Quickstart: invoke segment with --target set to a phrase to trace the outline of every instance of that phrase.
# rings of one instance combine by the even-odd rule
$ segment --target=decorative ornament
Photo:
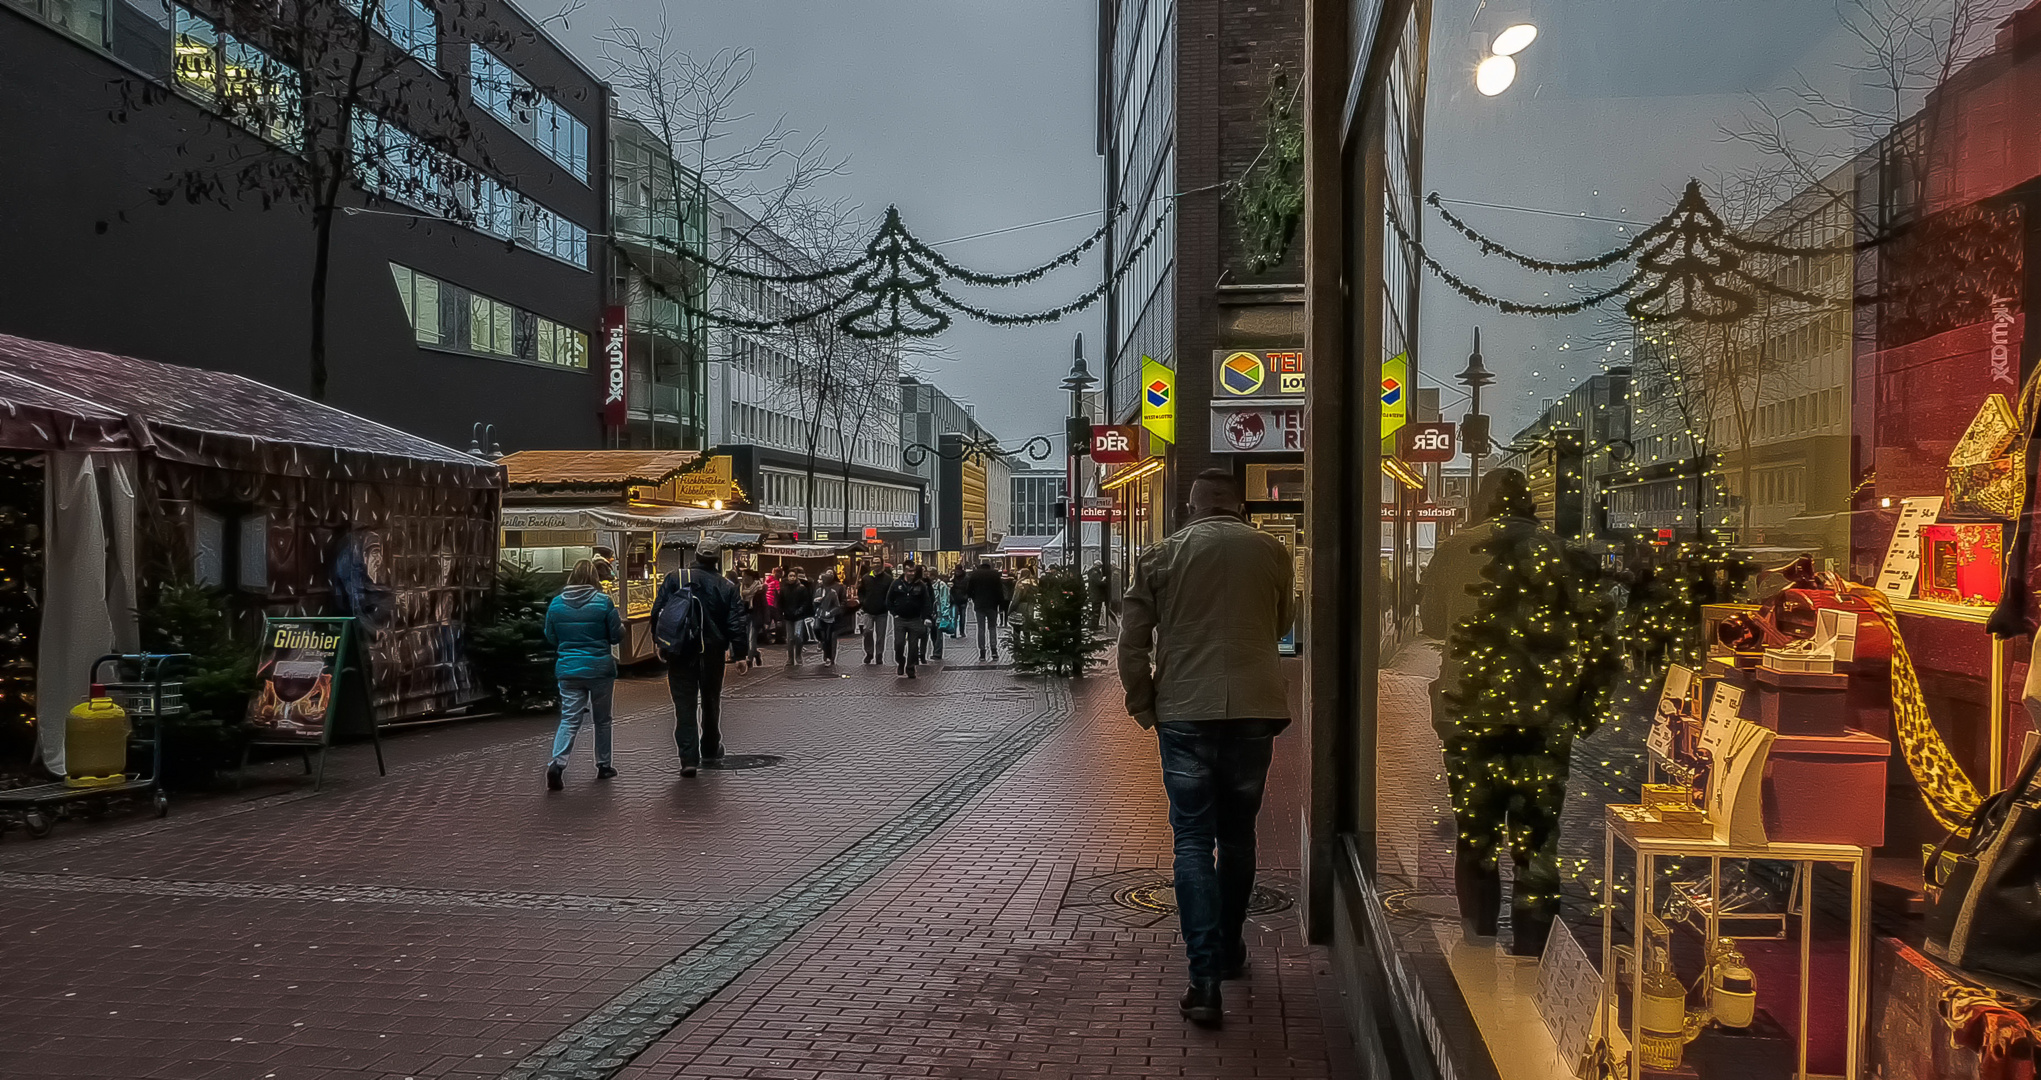
[[[1412,235],[1394,212],[1387,216],[1392,227],[1432,273],[1468,299],[1511,314],[1546,315],[1575,314],[1625,296],[1624,313],[1641,324],[1689,321],[1732,324],[1751,315],[1762,295],[1819,308],[1839,306],[1833,298],[1780,285],[1767,276],[1744,269],[1751,256],[1814,257],[1845,253],[1857,247],[1800,247],[1745,237],[1728,228],[1708,203],[1697,180],[1690,180],[1681,198],[1668,214],[1619,248],[1589,258],[1566,261],[1547,260],[1520,253],[1483,234],[1445,208],[1437,191],[1424,200],[1453,228],[1490,256],[1497,256],[1547,274],[1570,274],[1612,269],[1631,262],[1635,268],[1619,282],[1563,303],[1524,303],[1492,295],[1448,269]]]

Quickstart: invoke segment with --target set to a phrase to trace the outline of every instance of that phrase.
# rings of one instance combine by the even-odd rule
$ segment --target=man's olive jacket
[[[1291,628],[1294,610],[1292,565],[1285,546],[1276,538],[1229,516],[1195,520],[1140,556],[1124,604],[1117,659],[1130,713],[1146,728],[1158,722],[1288,718],[1286,679],[1279,661],[1278,643]]]

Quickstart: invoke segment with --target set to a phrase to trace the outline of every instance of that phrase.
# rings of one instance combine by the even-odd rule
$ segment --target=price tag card
[[[1739,716],[1744,689],[1722,682],[1717,682],[1705,715],[1700,743],[1702,747],[1714,751],[1717,743],[1726,741],[1733,726],[1740,722]]]
[[[1680,665],[1670,665],[1647,739],[1647,750],[1663,760],[1671,760],[1674,748],[1674,726],[1677,722],[1684,703],[1688,700],[1696,673]]]
[[[1913,596],[1921,565],[1920,534],[1922,527],[1936,523],[1943,501],[1943,496],[1906,498],[1902,500],[1896,528],[1887,550],[1876,584],[1879,590],[1894,599],[1908,599]]]

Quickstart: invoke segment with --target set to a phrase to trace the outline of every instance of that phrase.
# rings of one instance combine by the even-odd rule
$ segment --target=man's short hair
[[[1217,508],[1240,508],[1243,504],[1243,492],[1240,482],[1231,471],[1219,468],[1211,468],[1198,473],[1193,485],[1194,500],[1197,491],[1201,486],[1209,492],[1210,506]]]

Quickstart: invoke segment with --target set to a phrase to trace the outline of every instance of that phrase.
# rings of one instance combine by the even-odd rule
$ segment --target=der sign
[[[1406,463],[1443,463],[1455,458],[1457,451],[1455,427],[1451,422],[1421,422],[1407,425],[1398,432],[1400,443],[1398,457]]]
[[[1102,464],[1124,464],[1136,462],[1142,458],[1139,425],[1101,425],[1092,427],[1090,457]]]

